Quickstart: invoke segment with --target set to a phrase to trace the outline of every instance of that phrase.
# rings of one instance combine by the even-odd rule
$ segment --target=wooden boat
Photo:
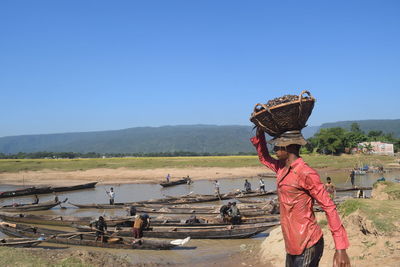
[[[92,221],[97,218],[86,216],[88,217],[66,216],[44,215],[39,215],[27,214],[23,213],[17,214],[2,212],[0,212],[0,218],[5,221],[21,223],[32,224],[50,225],[59,226],[69,226],[77,224],[88,225]],[[103,216],[106,220],[108,225],[111,226],[122,224],[128,221],[132,221],[134,217],[120,217],[115,218]]]
[[[135,207],[137,212],[141,213],[158,214],[194,214],[215,215],[219,214],[220,206],[213,206],[209,207],[205,206],[203,207],[199,206],[181,207],[166,206],[162,207],[158,206],[151,207],[151,206],[147,207],[143,207],[139,206],[140,207]],[[255,206],[239,207],[240,213],[244,216],[250,217],[251,216],[257,216],[266,215],[270,214],[268,210],[264,210],[261,205],[257,206],[253,205]],[[79,208],[93,208],[102,209],[106,205],[90,204],[77,204],[69,203]],[[118,205],[113,208],[121,208],[126,207],[122,205]],[[112,208],[113,205],[107,205],[108,208]]]
[[[57,216],[49,215],[41,215],[25,214],[23,213],[19,214],[0,212],[0,219],[11,222],[30,224],[50,225],[61,226],[88,225],[96,219],[95,217]],[[197,216],[201,223],[199,224],[189,224],[185,222],[189,219],[189,216],[181,217],[160,216],[156,217],[151,217],[151,225],[168,226],[186,226],[219,225],[227,225],[228,223],[224,222],[216,216]],[[242,216],[242,224],[249,224],[271,222],[279,221],[279,215],[264,215],[266,216],[248,217]],[[110,227],[119,225],[132,226],[135,217],[127,216],[122,216],[120,217],[105,217],[108,226]]]
[[[191,179],[186,177],[183,178],[179,180],[167,182],[163,182],[159,184],[163,187],[168,187],[181,184],[189,184],[191,183]]]
[[[163,250],[169,249],[186,244],[191,239],[187,237],[182,240],[174,240],[170,241],[166,240],[157,240],[145,239],[135,240],[131,238],[124,238],[116,236],[107,236],[108,242],[95,241],[95,233],[84,233],[68,232],[43,228],[34,227],[27,225],[18,224],[0,223],[0,231],[11,236],[38,238],[44,238],[46,242],[65,244],[72,245],[86,246],[121,249],[140,249]]]
[[[189,236],[193,239],[234,239],[247,238],[257,234],[265,231],[269,228],[281,224],[278,222],[272,222],[268,223],[253,224],[241,225],[233,225],[215,226],[187,227],[152,227],[151,230],[147,230],[143,231],[143,237],[164,238],[181,238]],[[113,231],[113,233],[119,236],[132,236],[132,227],[126,228],[120,228],[117,230]],[[90,227],[79,227],[78,229],[79,231],[90,230]]]
[[[44,241],[42,240],[35,239],[29,238],[2,238],[4,239],[0,239],[0,247],[8,246],[9,247],[31,247],[36,246],[42,242]]]
[[[54,192],[58,192],[71,191],[85,189],[95,188],[95,187],[98,182],[89,182],[91,183],[82,184],[71,186],[54,187],[50,187],[51,192],[50,193]]]
[[[37,194],[41,194],[48,193],[48,192],[50,189],[50,187],[30,187],[26,188],[20,189],[15,190],[0,192],[0,198],[16,197],[21,196],[32,195]]]
[[[89,183],[71,186],[55,187],[32,187],[10,191],[0,192],[0,198],[14,197],[30,195],[39,194],[47,194],[55,192],[73,191],[74,190],[87,189],[94,188],[97,183],[98,182],[93,182]]]
[[[0,207],[0,211],[11,212],[22,212],[31,211],[48,210],[52,208],[65,202],[66,202],[67,198],[62,202],[58,201],[56,202],[52,201],[44,202],[36,204],[28,204],[8,205],[2,206]]]

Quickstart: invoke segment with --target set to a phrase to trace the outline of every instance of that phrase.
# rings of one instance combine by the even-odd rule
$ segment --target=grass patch
[[[49,262],[45,260],[38,257],[36,257],[29,253],[19,249],[14,248],[2,247],[0,249],[0,266],[51,266]]]
[[[38,171],[47,169],[54,170],[68,171],[85,170],[99,168],[108,168],[113,169],[125,167],[125,168],[136,169],[175,168],[208,167],[220,167],[224,168],[247,167],[255,167],[262,166],[259,161],[257,156],[211,156],[207,157],[140,157],[121,158],[87,159],[0,159],[0,172]],[[344,155],[340,156],[318,155],[303,155],[305,161],[313,168],[333,168],[337,169],[352,168],[362,162],[371,162],[382,165],[386,163],[393,162],[393,157],[386,156],[366,155]]]
[[[29,251],[19,248],[0,247],[0,266],[9,267],[7,266],[18,267],[26,266],[37,267],[91,267],[91,265],[85,264],[81,260],[77,258],[71,257],[64,259],[57,263],[50,259],[40,257],[35,255]]]
[[[339,206],[340,213],[346,216],[358,210],[363,215],[368,219],[372,221],[377,230],[384,233],[389,234],[397,230],[395,223],[400,222],[400,200],[383,200],[361,199],[352,199],[346,201]]]

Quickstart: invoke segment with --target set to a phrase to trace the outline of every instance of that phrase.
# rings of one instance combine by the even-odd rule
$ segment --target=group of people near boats
[[[242,192],[247,193],[253,192],[252,191],[251,183],[246,179],[245,178],[244,189]],[[214,189],[215,195],[220,196],[220,184],[218,180],[215,180],[214,183]],[[263,192],[266,193],[265,187],[265,183],[263,179],[261,178],[260,177],[259,184],[259,192]]]
[[[150,218],[148,214],[144,213],[145,214],[138,214],[134,215],[134,219],[132,229],[132,235],[135,239],[139,239],[143,237],[143,231],[150,228]],[[99,216],[97,220],[90,222],[90,226],[92,230],[95,230],[95,240],[98,241],[105,243],[107,240],[106,235],[107,237],[107,224],[103,216]]]
[[[228,204],[224,205],[221,206],[220,211],[220,216],[224,222],[234,224],[232,225],[240,224],[241,222],[241,217],[239,209],[236,204],[236,202],[228,202]]]

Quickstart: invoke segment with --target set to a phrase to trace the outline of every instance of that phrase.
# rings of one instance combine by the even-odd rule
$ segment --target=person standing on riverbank
[[[331,182],[331,178],[329,177],[326,178],[327,182],[324,186],[327,192],[328,192],[331,199],[334,200],[336,196],[336,186]]]
[[[350,174],[350,178],[353,189],[355,186],[355,169],[353,169]]]
[[[276,137],[269,142],[274,145],[274,150],[278,159],[272,158],[269,153],[266,145],[265,134],[260,128],[257,128],[257,135],[250,140],[257,149],[260,162],[272,170],[277,174],[277,189],[280,206],[280,212],[281,226],[286,248],[286,267],[308,266],[311,267],[318,266],[324,249],[324,243],[322,231],[316,220],[313,210],[313,204],[315,199],[326,213],[328,223],[334,239],[336,250],[333,261],[333,267],[346,267],[350,266],[350,261],[346,251],[349,246],[348,237],[337,212],[336,207],[325,188],[318,174],[315,170],[308,166],[299,155],[301,145],[305,145],[306,141],[302,138],[292,139],[288,137]]]
[[[109,201],[110,205],[114,205],[115,195],[115,193],[112,187],[111,186],[109,193],[107,190],[106,193],[107,193],[109,197]]]

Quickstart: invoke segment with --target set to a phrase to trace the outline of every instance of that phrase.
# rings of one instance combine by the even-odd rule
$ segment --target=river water
[[[110,249],[107,251],[130,258],[134,262],[182,264],[200,264],[219,260],[247,248],[258,247],[268,234],[264,232],[248,239],[218,240],[192,240],[183,248],[174,249],[170,251],[145,251],[137,250],[133,251],[125,250],[116,250]],[[131,202],[156,198],[162,198],[169,195],[176,196],[188,194],[191,192],[198,194],[214,194],[213,180],[199,180],[190,185],[179,185],[167,188],[163,188],[157,184],[118,184],[112,185],[116,193],[115,202]],[[58,194],[60,200],[68,199],[71,203],[108,203],[108,198],[104,190],[109,190],[111,186],[98,185],[94,189],[66,192]],[[122,209],[101,210],[93,209],[80,209],[76,208],[66,203],[61,205],[67,209],[57,207],[47,211],[32,212],[32,214],[40,214],[86,216],[97,216],[105,214],[111,216],[126,215],[126,211]],[[394,181],[394,178],[400,178],[400,169],[383,174],[371,173],[356,176],[356,185],[361,186],[371,186],[379,178],[383,176],[389,181]],[[325,177],[330,176],[334,184],[338,187],[350,187],[349,172],[328,172],[320,171],[321,178],[325,183]],[[231,192],[239,189],[243,189],[244,179],[219,179],[221,193]],[[13,202],[22,203],[29,203],[33,201],[33,196],[27,196],[13,199],[0,199],[0,205],[12,204]],[[275,178],[263,178],[266,186],[266,190],[276,190]],[[259,184],[259,176],[248,179],[254,189],[258,188]],[[16,186],[0,184],[0,191],[4,191],[16,189]],[[38,195],[41,202],[54,199],[54,195]],[[337,196],[350,195],[354,195],[356,192],[341,192]],[[198,205],[221,205],[224,201],[202,204]],[[82,247],[79,249],[95,250],[99,249],[88,247]],[[5,236],[0,232],[0,237]],[[370,192],[365,192],[369,196]]]

